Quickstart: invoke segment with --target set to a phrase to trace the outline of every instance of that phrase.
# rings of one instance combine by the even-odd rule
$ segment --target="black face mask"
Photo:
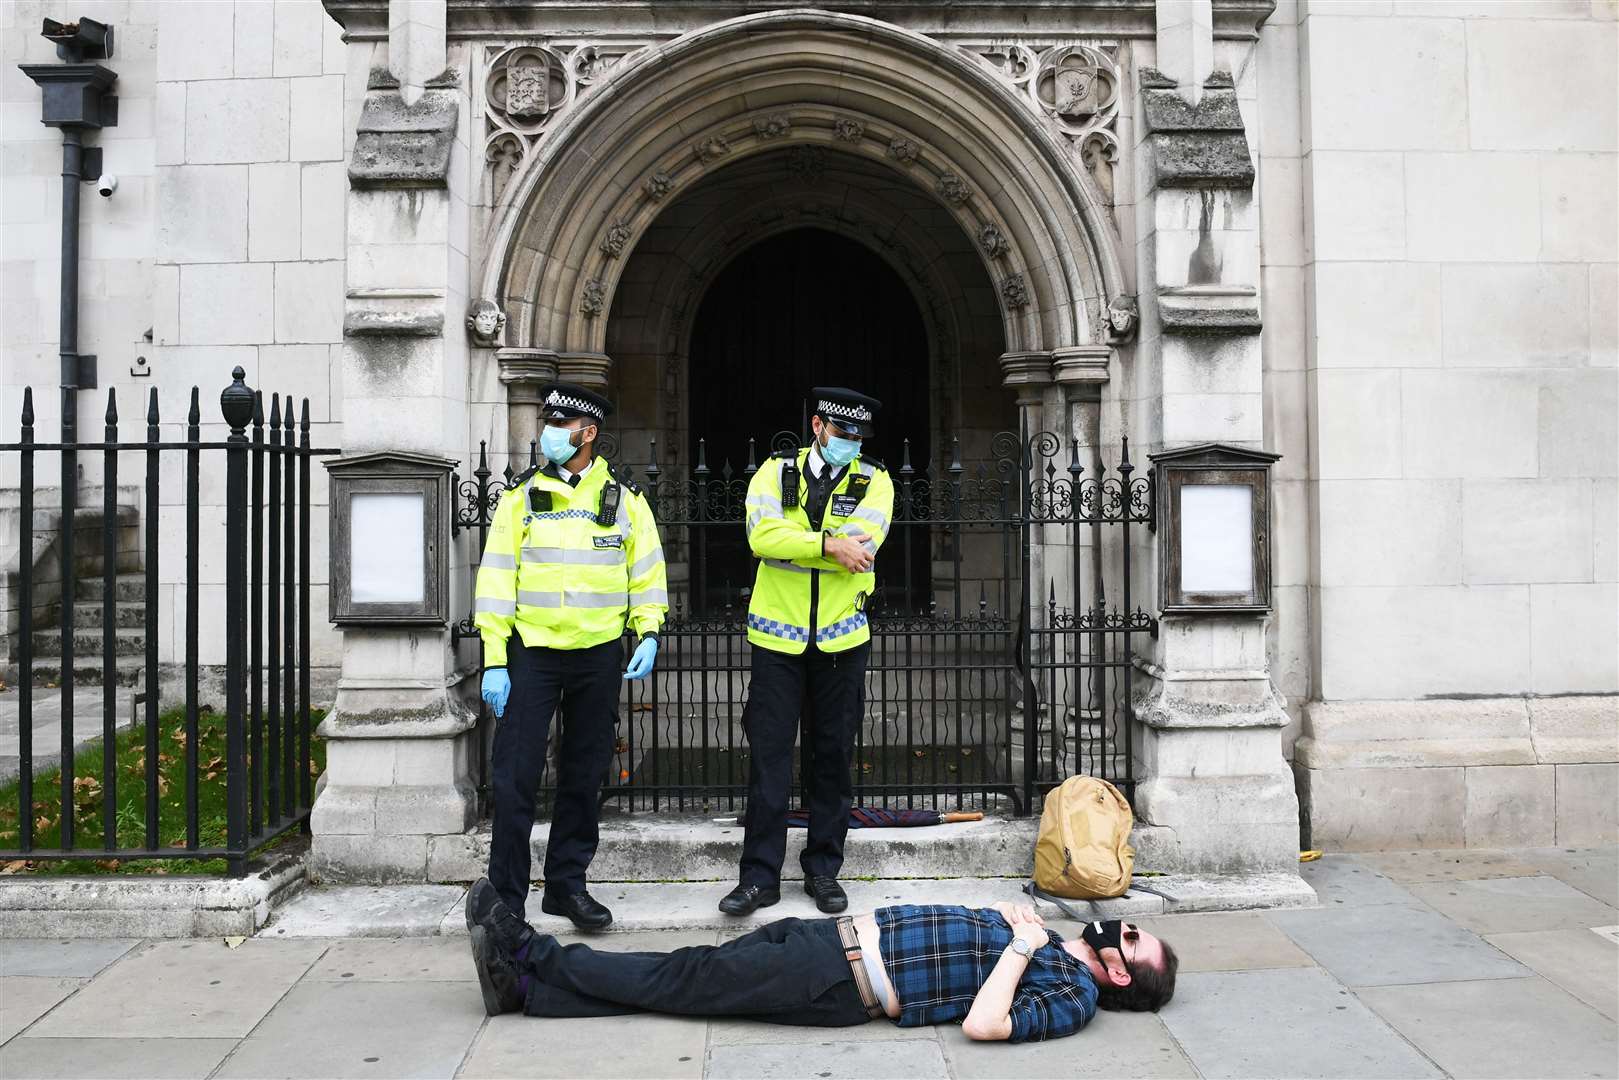
[[[1119,920],[1107,920],[1105,921],[1094,921],[1086,925],[1081,932],[1082,939],[1100,956],[1103,949],[1110,948],[1119,950],[1122,961],[1122,938],[1123,922]]]

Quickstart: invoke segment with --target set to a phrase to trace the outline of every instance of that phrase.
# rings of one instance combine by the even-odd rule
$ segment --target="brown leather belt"
[[[859,941],[852,917],[843,916],[836,919],[837,929],[844,952],[850,963],[854,979],[863,1005],[869,1018],[874,1019],[887,1016],[886,1011],[879,1002],[863,959],[863,948]]]

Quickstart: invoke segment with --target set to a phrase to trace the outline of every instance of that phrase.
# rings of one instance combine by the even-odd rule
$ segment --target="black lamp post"
[[[59,544],[62,587],[60,625],[69,658],[74,627],[74,598],[66,593],[73,579],[77,469],[76,450],[77,390],[96,387],[95,357],[78,354],[78,299],[80,183],[101,176],[101,150],[83,147],[83,132],[117,125],[117,98],[108,93],[118,74],[94,61],[112,57],[113,28],[88,18],[63,23],[44,18],[41,35],[55,44],[62,64],[23,64],[18,67],[42,89],[42,124],[61,129],[63,138],[59,334],[61,409],[61,531]],[[71,731],[74,673],[71,663],[64,663],[60,683],[64,731]],[[22,557],[29,558],[25,541]],[[64,829],[64,847],[70,839]]]

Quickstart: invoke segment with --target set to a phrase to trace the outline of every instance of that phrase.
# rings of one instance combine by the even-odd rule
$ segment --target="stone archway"
[[[850,154],[877,163],[928,193],[973,241],[996,294],[1006,351],[1002,365],[1008,382],[1049,383],[1054,352],[1092,345],[1092,318],[1105,297],[1125,291],[1116,242],[1093,184],[1075,168],[1074,158],[1001,80],[965,56],[921,35],[861,16],[812,11],[749,15],[722,22],[627,57],[551,130],[507,187],[491,228],[491,253],[480,294],[498,299],[509,318],[501,374],[512,393],[514,438],[533,423],[521,414],[521,385],[554,375],[603,386],[608,380],[607,321],[628,255],[668,202],[720,168],[777,150]]]

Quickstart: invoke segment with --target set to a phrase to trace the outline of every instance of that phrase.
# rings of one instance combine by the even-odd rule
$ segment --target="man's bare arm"
[[[962,1025],[963,1032],[968,1038],[980,1041],[1006,1040],[1013,1034],[1010,1013],[1016,990],[1027,968],[1028,960],[1008,948],[1002,955],[978,992]],[[1008,905],[1012,912],[1001,911],[1013,928],[1014,937],[1026,941],[1033,950],[1048,944],[1049,938],[1041,920],[1029,907]]]

